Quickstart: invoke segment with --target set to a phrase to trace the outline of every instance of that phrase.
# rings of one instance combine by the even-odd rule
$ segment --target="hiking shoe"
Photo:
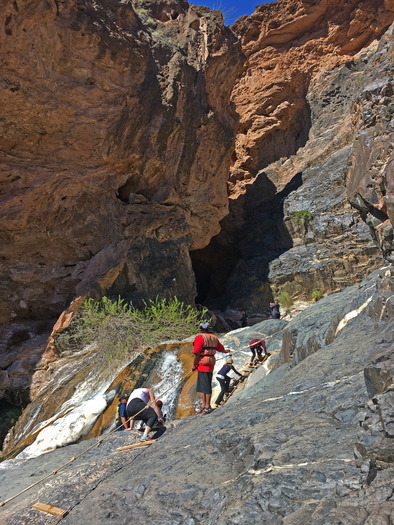
[[[153,441],[153,439],[148,436],[144,436],[146,437],[141,437],[140,442],[146,442]]]

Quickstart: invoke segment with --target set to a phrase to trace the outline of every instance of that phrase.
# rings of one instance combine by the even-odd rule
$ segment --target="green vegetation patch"
[[[316,301],[321,300],[319,299],[323,298],[323,293],[318,289],[314,289],[311,295],[313,300]]]
[[[68,355],[82,350],[90,345],[94,345],[94,350],[104,363],[125,362],[134,352],[166,340],[175,339],[183,339],[197,332],[200,323],[206,316],[206,310],[200,311],[181,302],[175,297],[171,300],[162,299],[150,300],[143,309],[137,309],[126,303],[120,297],[114,301],[104,296],[100,301],[92,299],[87,299],[73,319],[69,327],[55,337],[55,345],[60,355]]]
[[[310,222],[313,218],[313,213],[308,210],[304,209],[302,210],[297,211],[294,213],[294,217],[297,223],[299,224],[303,223],[304,224]]]
[[[293,305],[293,300],[287,290],[284,289],[279,293],[278,298],[279,303],[283,308],[288,309]]]

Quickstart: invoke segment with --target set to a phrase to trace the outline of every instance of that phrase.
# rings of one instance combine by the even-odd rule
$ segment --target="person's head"
[[[226,360],[226,364],[233,364],[233,359],[231,358],[229,358]]]
[[[201,332],[212,332],[212,329],[209,322],[205,321],[200,323],[199,326]]]
[[[122,395],[120,398],[120,403],[126,403],[128,398],[128,396],[126,395]]]
[[[164,403],[160,400],[157,400],[156,403],[159,408],[162,408],[163,404]]]

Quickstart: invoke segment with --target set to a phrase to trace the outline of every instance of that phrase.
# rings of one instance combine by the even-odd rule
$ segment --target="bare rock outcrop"
[[[0,508],[0,517],[10,525],[29,523],[37,525],[48,523],[48,516],[31,508],[38,501],[68,510],[68,515],[62,521],[65,525],[83,522],[104,524],[111,520],[122,525],[147,519],[151,524],[192,525],[229,525],[252,524],[299,525],[348,524],[361,525],[390,524],[392,520],[394,456],[393,439],[393,353],[392,349],[394,270],[387,267],[375,272],[361,283],[325,298],[306,310],[290,323],[280,320],[267,321],[228,334],[226,344],[238,351],[255,335],[264,335],[273,352],[268,362],[279,356],[282,363],[267,375],[262,365],[226,403],[209,415],[188,417],[171,423],[166,433],[148,448],[116,452],[117,447],[135,442],[138,438],[135,432],[122,432],[54,450],[37,458],[25,459],[19,457],[2,463],[0,471],[0,502],[6,501],[34,483],[42,481]],[[283,336],[290,331],[295,345],[291,356]],[[237,352],[237,359],[248,359],[242,352]]]
[[[62,2],[1,1],[5,23],[0,32],[1,62],[1,207],[0,313],[2,326],[38,319],[55,319],[75,297],[119,292],[135,301],[160,293],[171,295],[192,302],[196,293],[189,249],[203,247],[219,229],[219,222],[228,211],[226,182],[237,118],[229,97],[243,60],[237,37],[223,25],[221,16],[204,8],[190,6],[183,0],[165,0],[145,3],[145,7],[136,2],[66,0]],[[2,337],[6,348],[13,342],[4,330]]]
[[[240,116],[240,127],[237,135],[235,158],[231,178],[234,194],[242,190],[242,184],[236,181],[248,180],[256,175],[258,171],[282,157],[289,157],[305,144],[308,134],[308,107],[306,96],[310,82],[319,71],[329,69],[347,62],[356,54],[381,35],[390,26],[394,16],[394,3],[390,0],[369,0],[361,4],[356,0],[344,2],[340,0],[280,0],[272,4],[262,5],[249,17],[241,17],[232,28],[241,38],[243,50],[247,58],[242,75],[233,91],[233,98]]]

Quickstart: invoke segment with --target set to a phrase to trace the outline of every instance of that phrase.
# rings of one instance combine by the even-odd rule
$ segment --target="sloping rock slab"
[[[313,330],[312,312],[316,311],[315,326],[318,332],[330,325],[329,316],[335,321],[335,331],[325,345],[295,365],[288,362],[246,387],[227,404],[206,416],[193,416],[175,422],[163,437],[149,448],[130,452],[114,452],[120,441],[125,444],[134,438],[130,432],[112,436],[98,448],[94,448],[48,481],[32,489],[0,510],[0,518],[11,525],[54,523],[52,518],[31,509],[38,500],[70,511],[61,523],[109,523],[126,524],[144,521],[154,525],[234,524],[306,525],[390,523],[393,491],[392,439],[383,425],[393,419],[382,397],[392,395],[390,388],[369,401],[363,370],[382,367],[390,374],[390,358],[392,354],[394,270],[390,267],[375,272],[365,282],[346,290],[340,306],[340,293],[333,299],[325,298],[300,317],[299,331],[309,323],[309,331]],[[52,471],[95,441],[91,441],[54,451],[33,460],[6,462],[1,465],[1,501]],[[372,426],[368,422],[368,413],[374,413],[372,405],[384,407]],[[374,468],[368,465],[368,449],[374,450]],[[376,455],[376,446],[385,451],[384,457]],[[318,322],[325,308],[324,323]],[[368,300],[367,306],[360,308]]]

